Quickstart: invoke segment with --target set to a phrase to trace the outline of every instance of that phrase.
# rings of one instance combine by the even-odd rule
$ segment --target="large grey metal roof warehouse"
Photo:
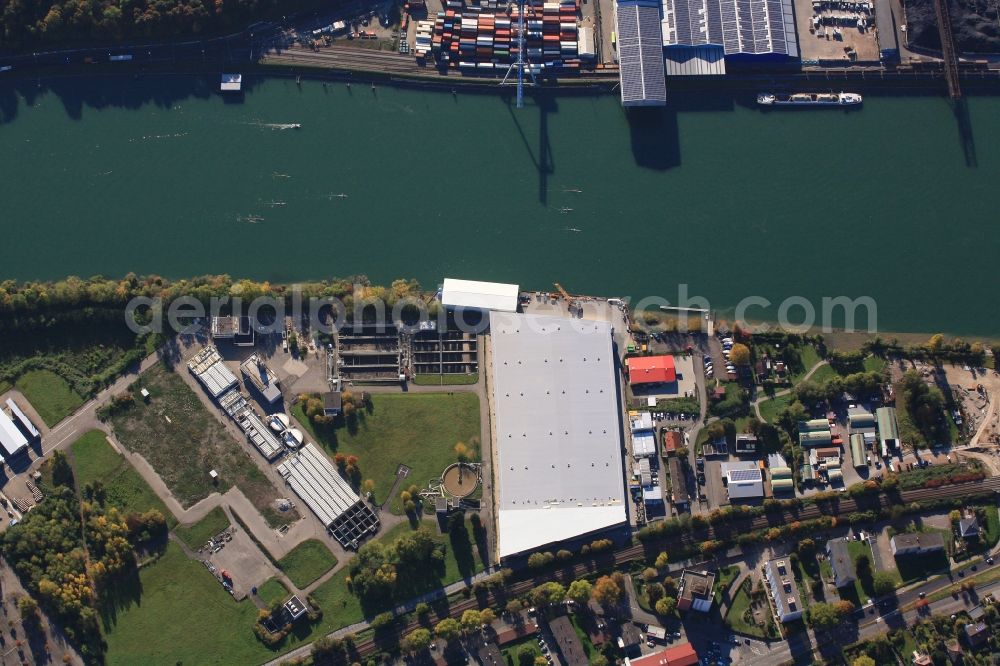
[[[379,519],[373,511],[340,475],[327,456],[310,443],[305,445],[298,453],[292,455],[276,469],[296,494],[303,500],[337,540],[346,547],[356,547],[362,538],[378,531]]]
[[[627,519],[622,461],[622,438],[610,323],[553,316],[492,312],[490,318],[496,447],[495,474],[497,480],[498,552],[501,558],[624,523]]]
[[[619,0],[616,4],[616,26],[619,58],[621,102],[623,106],[664,106],[666,102],[665,70],[661,28],[659,0]]]

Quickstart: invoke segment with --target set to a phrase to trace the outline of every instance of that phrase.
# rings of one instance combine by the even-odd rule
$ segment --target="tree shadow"
[[[104,628],[107,632],[116,624],[119,613],[141,603],[142,587],[138,567],[132,566],[128,572],[106,587],[100,597],[98,609]]]
[[[54,94],[59,98],[68,117],[74,120],[81,120],[85,108],[102,110],[113,107],[135,111],[150,104],[165,110],[173,109],[180,101],[193,98],[206,99],[218,93],[218,78],[207,74],[176,74],[142,73],[126,79],[120,74],[91,74],[86,76],[15,79],[10,86],[0,89],[0,124],[12,122],[19,113],[22,100],[26,107],[34,106],[45,94]],[[249,92],[263,83],[263,77],[244,76],[242,83],[245,92]]]
[[[453,554],[460,573],[463,578],[470,578],[475,572],[475,560],[470,536],[464,520],[464,515],[462,521],[451,524],[449,531],[449,538]]]

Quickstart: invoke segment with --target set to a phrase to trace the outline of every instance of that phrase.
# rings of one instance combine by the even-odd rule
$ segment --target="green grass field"
[[[48,370],[32,370],[20,376],[15,383],[16,388],[22,393],[50,428],[71,414],[84,403],[84,399],[63,378]]]
[[[279,566],[298,589],[304,589],[313,582],[337,564],[337,560],[326,545],[315,539],[308,539],[300,544],[277,562]]]
[[[177,526],[174,533],[189,547],[194,550],[198,550],[211,538],[229,527],[231,523],[221,507],[215,507],[199,521],[189,526]]]
[[[110,666],[139,664],[172,666],[176,664],[257,664],[276,656],[255,638],[251,631],[257,615],[257,608],[249,601],[235,602],[203,565],[187,558],[176,544],[170,543],[162,556],[154,563],[142,568],[139,573],[142,591],[140,603],[120,610],[114,623],[105,633],[108,646],[107,662]]]
[[[472,385],[477,383],[479,378],[478,372],[473,374],[416,375],[412,380],[414,384],[419,385],[436,386],[459,385]]]
[[[71,445],[74,467],[74,472],[79,488],[99,480],[103,484],[107,494],[107,502],[127,513],[142,512],[156,508],[163,514],[170,526],[176,525],[175,517],[134,468],[109,445],[104,432],[93,430],[84,434]]]
[[[761,416],[767,423],[775,424],[779,416],[784,410],[794,399],[792,393],[774,398],[759,403],[759,408]]]
[[[753,617],[750,611],[751,603],[751,598],[745,586],[741,586],[734,594],[726,615],[725,621],[733,631],[746,635],[762,638],[766,638],[766,629],[753,621]]]
[[[304,415],[300,403],[293,408],[293,414],[314,439],[329,452],[358,456],[362,478],[374,480],[376,498],[382,503],[393,484],[399,464],[404,463],[412,469],[403,489],[411,484],[421,486],[442,473],[446,466],[456,460],[454,449],[455,443],[464,442],[469,447],[471,459],[479,459],[480,409],[478,396],[473,393],[416,393],[408,395],[376,394],[371,396],[372,406],[371,412],[362,412],[355,427],[343,425],[331,430],[316,430]],[[397,493],[391,500],[388,508],[399,515],[403,510]]]
[[[984,526],[984,542],[987,547],[992,548],[1000,539],[1000,511],[997,506],[993,505],[985,506],[986,518],[986,522]]]
[[[792,384],[796,384],[821,360],[817,351],[811,344],[805,344],[797,348],[799,352],[800,366],[789,377]]]
[[[810,377],[810,381],[815,382],[818,384],[822,384],[833,378],[838,376],[838,374],[829,364],[818,367],[816,370]]]
[[[869,355],[864,359],[863,363],[865,371],[871,372],[875,371],[880,372],[885,371],[887,363],[886,360],[873,355]]]
[[[171,543],[162,557],[140,570],[141,596],[139,603],[120,609],[116,619],[106,632],[109,666],[145,664],[171,666],[177,663],[192,664],[254,664],[270,660],[284,652],[335,630],[361,621],[365,617],[360,602],[347,588],[348,567],[343,568],[311,593],[323,611],[323,619],[313,626],[304,625],[273,651],[268,649],[254,637],[251,629],[257,617],[257,608],[249,601],[235,602],[203,565],[187,558],[176,544]],[[448,543],[445,573],[436,585],[444,586],[461,579],[462,573],[448,536],[437,534],[432,520],[425,520],[420,528],[432,530],[436,540]],[[257,590],[262,599],[272,600],[287,593],[279,581],[270,578]],[[390,540],[413,528],[407,523],[402,523],[385,534],[381,540]],[[482,563],[475,557],[475,572],[483,569]]]
[[[132,385],[137,394],[134,406],[113,416],[111,420],[118,440],[128,449],[139,453],[152,465],[182,506],[188,507],[216,491],[222,493],[235,485],[253,502],[273,526],[294,521],[298,516],[294,510],[283,516],[267,508],[279,495],[269,480],[246,454],[241,446],[223,426],[216,414],[211,414],[180,376],[157,364]],[[150,398],[147,403],[137,393],[142,386],[149,390]],[[219,473],[219,483],[213,483],[208,472],[214,469]]]
[[[258,595],[264,603],[270,606],[274,603],[279,602],[283,602],[288,597],[289,593],[283,582],[276,578],[271,578],[264,582],[258,589]]]

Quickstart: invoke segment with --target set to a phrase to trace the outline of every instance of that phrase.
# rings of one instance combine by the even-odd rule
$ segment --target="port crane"
[[[518,10],[517,37],[517,59],[509,67],[500,85],[508,85],[508,79],[516,69],[516,109],[524,108],[523,89],[525,84],[524,75],[528,63],[525,52],[525,34],[526,30],[525,15],[526,0],[518,0],[517,5]],[[529,67],[528,71],[532,84],[536,83],[534,74]]]

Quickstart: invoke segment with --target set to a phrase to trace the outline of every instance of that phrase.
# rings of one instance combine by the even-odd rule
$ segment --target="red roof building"
[[[696,652],[690,643],[684,643],[659,652],[636,659],[630,660],[631,666],[694,666],[698,664],[699,660]]]
[[[665,355],[661,356],[631,357],[628,359],[629,377],[631,385],[648,384],[671,383],[676,381],[676,370],[673,356]]]
[[[673,453],[678,447],[683,446],[683,437],[679,431],[671,430],[664,430],[663,435],[664,453]]]

